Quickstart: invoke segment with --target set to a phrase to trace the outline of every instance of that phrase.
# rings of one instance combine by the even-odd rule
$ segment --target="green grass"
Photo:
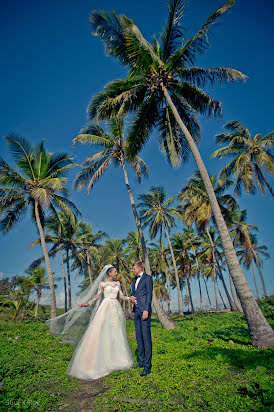
[[[273,367],[273,349],[258,349],[251,345],[246,323],[242,314],[236,313],[198,313],[180,318],[173,316],[180,327],[171,331],[163,330],[157,319],[153,317],[151,326],[153,347],[152,372],[146,377],[139,377],[140,370],[115,371],[100,380],[101,393],[91,399],[87,397],[84,410],[101,411],[171,411],[175,410],[186,411],[230,411],[234,412],[247,411],[270,411],[273,400],[273,380],[271,374]],[[1,392],[0,410],[12,410],[55,411],[65,405],[64,410],[69,411],[78,411],[74,401],[85,386],[86,393],[95,389],[90,385],[66,375],[65,372],[73,352],[73,348],[50,335],[45,324],[41,321],[23,320],[13,321],[4,317],[0,319],[1,335],[1,350],[0,371],[2,384]],[[127,328],[129,343],[133,354],[136,360],[137,348],[133,321],[127,320]],[[114,400],[115,397],[163,402],[156,405],[139,402],[132,403]],[[268,318],[271,323],[271,310]],[[179,400],[181,404],[171,403]],[[272,300],[268,306],[274,305]]]

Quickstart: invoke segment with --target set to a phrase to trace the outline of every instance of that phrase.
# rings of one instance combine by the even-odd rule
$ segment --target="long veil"
[[[85,332],[87,327],[94,317],[103,299],[103,292],[93,305],[85,307],[79,307],[77,304],[86,303],[92,299],[97,294],[100,282],[106,279],[106,271],[114,265],[108,264],[103,268],[96,279],[83,291],[78,295],[76,306],[65,313],[52,319],[49,319],[45,321],[54,335],[60,336],[63,342],[69,343],[73,345],[77,345]]]

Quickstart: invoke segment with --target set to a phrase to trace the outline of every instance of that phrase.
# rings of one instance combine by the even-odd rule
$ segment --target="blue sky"
[[[88,17],[91,10],[114,9],[119,14],[123,13],[132,18],[147,38],[160,32],[167,15],[166,0],[156,0],[132,2],[120,0],[112,1],[61,0],[49,1],[15,1],[2,3],[0,30],[2,41],[0,75],[0,111],[1,115],[0,130],[0,154],[12,164],[3,136],[12,131],[21,134],[36,144],[45,138],[48,151],[66,151],[73,154],[77,162],[81,162],[91,151],[87,146],[72,148],[72,140],[87,122],[86,109],[90,98],[112,79],[124,77],[126,71],[113,58],[105,56],[103,46],[99,39],[90,34]],[[273,46],[274,29],[272,20],[274,4],[266,0],[258,1],[240,0],[212,31],[211,46],[206,55],[199,58],[197,64],[203,67],[214,67],[223,66],[236,68],[248,76],[247,82],[206,88],[214,97],[221,100],[223,105],[223,118],[217,121],[199,118],[202,130],[202,139],[199,147],[203,158],[210,173],[217,173],[226,162],[208,158],[217,147],[213,137],[222,131],[222,127],[228,120],[237,120],[247,126],[253,135],[258,132],[266,134],[273,130],[273,107],[272,98],[274,91],[272,70],[274,65]],[[95,186],[89,196],[72,190],[72,182],[77,170],[70,173],[68,186],[71,191],[71,198],[83,213],[83,219],[94,225],[94,230],[103,230],[113,238],[124,238],[130,230],[136,230],[122,174],[119,169],[109,170]],[[134,196],[146,192],[151,185],[164,185],[168,197],[176,195],[196,168],[192,159],[176,170],[168,166],[159,150],[155,133],[140,154],[149,166],[150,177],[140,185],[136,183],[133,175],[129,173]],[[39,236],[35,227],[27,214],[10,234],[0,237],[1,260],[0,265],[1,276],[21,275],[35,257],[42,255],[38,247],[30,249],[27,245]],[[239,200],[240,206],[247,209],[249,223],[259,226],[258,243],[267,245],[272,258],[265,261],[263,272],[268,290],[273,292],[273,200],[268,192],[264,198],[259,192],[255,195],[243,195]],[[210,13],[222,5],[222,1],[191,0],[183,22],[187,37],[192,36],[205,21]],[[56,274],[62,273],[58,258],[52,263]],[[253,293],[254,289],[251,273],[245,273]],[[62,302],[62,290],[60,285],[57,292],[58,302]],[[76,291],[78,280],[73,280],[73,286]],[[194,280],[193,285],[195,296],[197,292]],[[274,179],[269,177],[270,182],[274,186]],[[176,230],[182,230],[179,222]]]

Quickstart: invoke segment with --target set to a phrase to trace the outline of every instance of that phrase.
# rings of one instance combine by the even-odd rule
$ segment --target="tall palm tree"
[[[246,223],[247,215],[246,210],[241,210],[238,208],[232,214],[232,224],[230,233],[233,239],[233,244],[236,246],[241,245],[246,249],[253,251],[255,259],[256,266],[258,267],[263,288],[264,295],[266,298],[267,294],[264,278],[260,269],[260,265],[259,261],[255,252],[256,250],[256,243],[254,251],[254,246],[251,241],[254,240],[254,234],[251,233],[251,229],[252,230],[258,231],[258,227],[255,225]]]
[[[151,266],[155,269],[156,273],[160,273],[164,275],[167,289],[168,297],[168,313],[171,313],[171,286],[170,282],[171,278],[171,275],[169,267],[169,262],[168,255],[171,251],[167,248],[165,246],[162,239],[161,240],[160,238],[159,243],[151,243],[150,246]]]
[[[239,245],[239,249],[238,254],[240,257],[240,262],[244,264],[245,267],[249,270],[252,264],[252,270],[254,282],[256,290],[257,299],[259,299],[259,294],[258,287],[255,274],[255,264],[257,268],[263,285],[264,296],[267,297],[266,289],[264,279],[262,273],[261,268],[263,264],[263,258],[269,258],[269,254],[266,251],[268,246],[263,245],[259,246],[256,237],[253,233],[250,237],[250,243],[247,247],[245,246]]]
[[[49,209],[56,217],[58,208],[62,210],[69,216],[80,213],[74,204],[67,198],[68,192],[64,185],[67,183],[66,173],[70,168],[74,167],[73,161],[73,157],[65,153],[49,153],[44,146],[44,141],[36,146],[20,135],[12,134],[5,137],[10,149],[11,154],[15,160],[18,171],[9,166],[0,156],[0,231],[6,233],[13,228],[27,210],[30,209],[32,218],[36,223],[39,232],[41,244],[45,260],[49,280],[50,290],[51,312],[51,318],[56,317],[56,299],[55,295],[53,274],[47,249],[43,227],[44,221],[44,210]]]
[[[197,276],[199,290],[200,300],[200,310],[203,310],[202,299],[202,293],[200,279],[200,267],[198,258],[197,253],[198,255],[199,248],[201,245],[202,240],[199,234],[189,227],[183,229],[183,235],[185,240],[186,248],[191,250],[192,251],[193,259],[194,264],[192,264],[192,272],[196,274]]]
[[[151,239],[155,238],[160,231],[161,238],[163,229],[167,239],[172,259],[176,282],[177,287],[178,307],[179,316],[183,316],[183,305],[180,287],[178,272],[175,257],[169,235],[171,228],[176,226],[174,217],[175,218],[182,220],[182,217],[176,208],[171,206],[175,200],[175,196],[167,199],[163,186],[152,186],[147,194],[143,194],[138,196],[140,203],[136,206],[141,209],[140,211],[140,217],[144,227],[149,226],[149,234]]]
[[[260,347],[274,345],[274,332],[263,315],[252,294],[244,276],[216,197],[207,171],[195,141],[199,136],[199,127],[195,118],[196,112],[217,115],[221,112],[221,105],[200,88],[209,80],[212,84],[217,80],[222,83],[230,81],[245,80],[246,76],[237,70],[229,68],[206,69],[193,66],[196,56],[209,47],[208,30],[221,17],[228,12],[236,0],[230,0],[211,15],[194,37],[184,43],[183,32],[180,22],[184,9],[184,3],[180,0],[169,0],[169,17],[160,41],[154,37],[153,43],[149,43],[142,35],[137,26],[126,16],[118,17],[115,13],[95,12],[91,15],[93,33],[100,36],[105,44],[107,53],[114,56],[130,70],[126,79],[112,82],[107,85],[104,92],[96,96],[92,101],[89,108],[90,117],[104,119],[128,112],[138,112],[129,137],[130,141],[129,152],[130,156],[135,156],[141,149],[154,126],[159,126],[161,145],[173,165],[178,165],[181,159],[186,160],[190,148],[203,180],[211,204],[212,210],[223,247],[228,267],[243,307],[248,324],[253,344]]]
[[[171,241],[176,261],[180,269],[181,276],[185,282],[186,286],[188,290],[189,300],[191,307],[191,312],[194,313],[194,306],[193,302],[191,289],[190,280],[193,274],[192,269],[192,264],[190,254],[190,250],[191,246],[183,233],[176,233],[171,237]]]
[[[122,118],[116,116],[115,118],[107,122],[109,133],[105,132],[98,124],[92,124],[82,130],[80,134],[73,140],[73,144],[77,144],[77,142],[86,143],[100,147],[104,150],[95,153],[87,158],[84,162],[83,168],[76,177],[74,183],[75,190],[78,190],[84,187],[88,182],[87,194],[95,183],[110,166],[121,167],[123,171],[125,182],[137,228],[139,233],[144,261],[146,273],[151,275],[150,265],[145,240],[132,191],[129,182],[126,164],[132,167],[136,175],[138,182],[141,182],[141,175],[148,176],[148,170],[144,161],[137,155],[129,159],[127,155],[128,138],[125,136],[124,123]],[[176,323],[165,314],[157,300],[155,293],[153,291],[153,304],[160,321],[164,328],[171,329],[177,326]]]
[[[274,158],[270,151],[274,146],[274,131],[264,136],[258,133],[252,138],[250,131],[239,122],[234,120],[223,125],[229,132],[216,135],[216,141],[220,144],[227,144],[227,146],[218,149],[212,153],[211,157],[223,158],[226,157],[234,157],[220,172],[219,175],[222,181],[233,175],[236,177],[235,188],[235,194],[240,196],[242,185],[247,193],[254,193],[257,186],[264,195],[266,186],[274,198],[274,191],[267,179],[263,170],[263,168],[274,177]]]
[[[68,309],[72,308],[71,278],[70,267],[70,261],[71,257],[70,253],[78,256],[78,247],[81,243],[77,237],[77,231],[80,221],[77,222],[74,215],[70,216],[66,215],[62,210],[56,215],[58,216],[51,215],[46,218],[45,223],[45,227],[53,233],[47,233],[45,241],[53,244],[52,248],[49,251],[49,256],[55,256],[58,251],[65,251],[65,257],[63,261],[63,255],[61,255],[61,262],[66,263],[67,269],[67,275],[68,283],[67,287],[68,295]],[[40,257],[31,264],[30,268],[33,268],[40,264],[44,257]],[[66,294],[65,296],[65,308],[66,306]],[[34,241],[31,245],[35,245]],[[66,290],[66,284],[65,286],[65,292]]]

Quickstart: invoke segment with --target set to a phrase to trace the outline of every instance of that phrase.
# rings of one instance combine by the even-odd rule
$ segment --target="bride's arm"
[[[126,297],[123,293],[121,289],[121,286],[119,281],[118,280],[119,290],[119,297],[123,300],[129,301],[130,299],[130,297]]]
[[[103,290],[103,283],[101,282],[98,289],[98,293],[88,302],[86,303],[90,306],[99,298]]]

